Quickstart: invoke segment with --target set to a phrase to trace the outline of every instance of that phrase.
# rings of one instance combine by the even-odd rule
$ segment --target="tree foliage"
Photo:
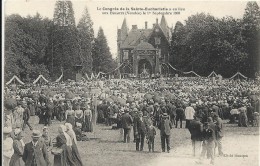
[[[193,70],[198,73],[205,76],[214,71],[221,74],[225,77],[229,77],[238,71],[242,71],[246,75],[252,77],[254,72],[258,69],[256,65],[257,59],[257,55],[259,55],[259,30],[259,9],[256,3],[252,2],[248,2],[244,17],[243,19],[236,19],[232,17],[225,17],[220,19],[205,13],[200,13],[191,16],[185,21],[185,25],[179,22],[176,23],[174,31],[172,35],[171,49],[172,59],[171,63],[178,68],[184,71],[188,71]],[[258,63],[259,65],[259,58]]]
[[[79,38],[82,54],[83,63],[83,67],[82,71],[85,73],[91,74],[92,72],[92,62],[93,62],[91,53],[92,47],[92,45],[94,41],[94,36],[93,23],[89,14],[87,8],[85,8],[84,12],[81,19],[80,19],[77,27],[79,34]]]
[[[246,45],[245,47],[246,51],[248,54],[248,60],[245,62],[251,65],[249,66],[248,67],[248,73],[251,77],[255,75],[255,72],[259,72],[260,70],[260,46],[259,48],[260,42],[260,12],[259,7],[256,2],[248,2],[247,4],[243,18],[243,29],[242,33],[246,41]]]
[[[55,5],[54,15],[53,22],[54,24],[51,30],[51,40],[50,45],[51,51],[49,55],[48,61],[48,65],[53,77],[56,78],[61,74],[61,68],[64,73],[65,79],[73,79],[75,74],[74,65],[82,65],[82,60],[81,49],[79,41],[79,36],[78,31],[75,25],[74,11],[73,10],[71,1],[57,1]]]
[[[45,77],[49,78],[49,72],[41,59],[45,56],[45,51],[47,44],[47,42],[43,40],[46,39],[45,31],[41,31],[41,29],[45,29],[49,20],[43,20],[38,14],[34,17],[30,17],[24,18],[18,15],[12,15],[6,18],[5,23],[5,30],[6,28],[5,35],[5,80],[10,79],[14,74],[24,79],[23,80],[37,77],[37,75],[41,74],[45,75]],[[33,29],[31,28],[36,27],[40,29]],[[29,21],[32,25],[28,24]]]
[[[106,37],[105,36],[102,27],[100,27],[98,33],[97,37],[95,39],[94,45],[92,50],[93,66],[93,70],[95,73],[102,72],[109,72],[116,68],[116,62],[112,59],[112,55],[108,46]]]

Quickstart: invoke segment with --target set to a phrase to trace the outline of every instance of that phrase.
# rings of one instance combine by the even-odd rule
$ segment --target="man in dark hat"
[[[154,121],[153,124],[154,126],[158,126],[160,120],[161,110],[158,103],[155,103],[154,105],[153,120]]]
[[[189,128],[188,128],[191,135],[192,144],[193,150],[193,156],[197,156],[196,155],[201,149],[202,138],[203,124],[200,122],[198,117],[196,116],[194,116],[194,118],[190,123]]]
[[[184,110],[181,106],[180,104],[177,105],[176,114],[176,127],[175,125],[176,129],[178,126],[178,121],[180,121],[180,128],[182,128],[182,120],[183,120],[185,115],[184,114]]]
[[[64,120],[65,120],[65,114],[66,108],[65,104],[63,100],[60,100],[57,107],[57,112],[58,118],[60,122]]]
[[[32,127],[29,122],[30,116],[29,108],[28,108],[27,104],[23,104],[22,107],[24,108],[23,117],[23,126],[22,130],[26,129],[25,128],[27,124],[30,129],[31,131],[32,129]]]
[[[24,148],[24,152],[22,158],[25,163],[26,166],[46,166],[50,165],[47,149],[47,148],[44,142],[39,140],[41,136],[41,135],[40,131],[36,130],[34,130],[32,134],[32,141],[26,144]]]
[[[204,128],[202,134],[203,142],[202,146],[202,150],[201,154],[200,159],[197,163],[201,164],[203,159],[206,154],[207,154],[207,158],[209,158],[211,159],[210,163],[213,164],[214,164],[214,156],[215,140],[215,132],[210,123],[213,123],[211,122],[205,122],[204,124]]]
[[[132,110],[133,114],[132,112],[133,122],[133,129],[134,141],[132,142],[136,142],[136,134],[134,133],[137,133],[137,124],[139,117],[138,109],[137,108],[133,108],[133,112]]]
[[[170,130],[172,129],[172,125],[169,119],[169,117],[167,113],[163,113],[161,120],[159,123],[158,128],[160,129],[161,141],[162,152],[165,152],[165,141],[167,145],[167,152],[170,153],[170,136],[171,132]]]
[[[146,133],[146,126],[145,122],[143,118],[143,114],[140,110],[138,113],[138,119],[136,119],[134,127],[135,127],[134,131],[135,129],[136,145],[136,150],[138,151],[140,151],[138,150],[143,151],[144,143],[144,141]],[[141,142],[141,146],[140,144]]]
[[[124,141],[125,143],[129,143],[130,141],[131,126],[133,123],[133,119],[129,113],[128,109],[125,109],[124,113],[121,119],[122,121],[122,127],[124,131]]]
[[[217,115],[219,114],[214,114],[213,119],[216,125],[216,141],[218,149],[218,152],[220,156],[223,156],[222,148],[222,144],[223,130],[223,124],[222,119]]]

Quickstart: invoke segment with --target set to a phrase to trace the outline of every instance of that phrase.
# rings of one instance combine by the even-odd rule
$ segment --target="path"
[[[259,166],[259,135],[240,135],[238,136],[230,135],[223,138],[223,150],[225,154],[225,157],[215,157],[215,166],[232,166],[230,165],[243,166],[247,165],[254,166]],[[191,144],[183,146],[177,148],[170,153],[161,153],[158,157],[143,165],[144,166],[161,166],[174,165],[178,164],[178,166],[204,165],[209,165],[210,159],[205,159],[202,164],[198,164],[194,162],[199,160],[194,157],[192,157]],[[244,155],[246,157],[240,157]]]

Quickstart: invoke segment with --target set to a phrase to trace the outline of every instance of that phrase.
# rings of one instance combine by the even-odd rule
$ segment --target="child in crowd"
[[[148,123],[147,128],[147,137],[146,135],[149,151],[150,153],[151,151],[154,152],[154,140],[156,133],[155,127],[154,127],[152,123]]]

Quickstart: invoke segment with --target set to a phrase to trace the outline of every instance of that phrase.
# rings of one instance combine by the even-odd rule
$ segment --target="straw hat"
[[[33,138],[37,138],[41,137],[42,134],[41,133],[39,130],[33,130],[32,135]]]
[[[168,114],[167,113],[163,113],[162,117],[164,118],[168,118]]]
[[[3,129],[3,133],[6,134],[10,134],[12,132],[12,128],[10,127],[4,127]]]
[[[76,122],[76,126],[78,127],[82,127],[82,124],[78,122]]]

